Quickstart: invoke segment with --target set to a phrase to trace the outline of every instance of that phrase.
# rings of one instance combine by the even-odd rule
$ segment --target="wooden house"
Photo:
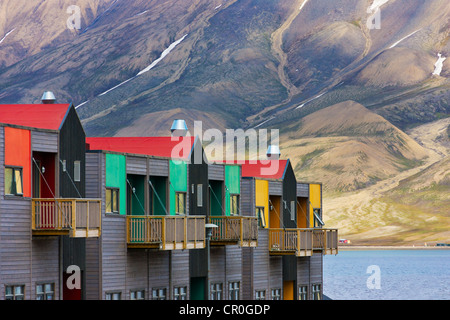
[[[312,212],[317,209],[321,210],[321,184],[313,184],[297,183],[291,164],[289,160],[269,160],[265,161],[246,161],[242,166],[242,196],[245,201],[242,205],[246,212],[253,212],[259,221],[258,242],[258,248],[243,248],[243,261],[244,295],[244,299],[283,299],[287,300],[320,297],[321,291],[313,297],[312,291],[322,290],[322,253],[336,253],[337,243],[337,231],[330,233],[329,244],[334,243],[333,251],[327,251],[320,241],[328,231],[321,228],[314,229],[310,222],[314,221]]]
[[[289,160],[226,162],[209,163],[198,138],[180,136],[160,137],[139,137],[87,138],[73,105],[44,101],[35,105],[0,105],[0,246],[0,299],[230,299],[312,299],[322,297],[322,255],[337,253],[337,230],[323,228],[322,213],[322,184],[297,182]],[[210,235],[206,226],[213,226]]]
[[[82,299],[85,293],[85,238],[97,237],[101,234],[100,213],[100,201],[96,199],[86,199],[85,194],[85,133],[72,104],[44,103],[42,104],[0,105],[0,264],[0,297],[6,299]],[[75,266],[79,273],[78,285],[68,287],[67,281],[72,274],[71,266]]]
[[[87,138],[87,183],[86,188],[87,194],[102,198],[102,220],[104,231],[100,239],[88,241],[88,272],[89,299],[189,299],[192,285],[189,272],[190,260],[190,252],[205,248],[205,216],[189,208],[191,194],[188,163],[197,147],[197,140],[189,137],[181,137],[174,139],[170,137],[156,137],[118,138]]]
[[[257,223],[256,217],[242,211],[241,181],[242,176],[241,165],[232,163],[207,163],[208,174],[204,181],[208,189],[205,205],[207,209],[206,213],[209,223],[216,226],[213,230],[210,241],[209,258],[210,268],[207,267],[208,258],[206,250],[196,252],[191,254],[191,259],[196,278],[201,284],[194,298],[201,299],[219,300],[224,299],[235,300],[242,299],[242,247],[256,247],[258,242]]]

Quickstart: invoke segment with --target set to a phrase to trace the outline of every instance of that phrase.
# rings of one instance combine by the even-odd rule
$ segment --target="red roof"
[[[226,161],[216,161],[216,163],[231,164],[237,164],[241,165],[242,171],[242,177],[253,177],[267,179],[282,179],[284,175],[289,160],[242,160],[230,161],[224,160]]]
[[[28,127],[43,129],[58,130],[60,127],[71,104],[17,104],[15,105],[0,105],[0,123],[18,125]]]
[[[196,137],[115,137],[86,137],[86,146],[87,150],[100,150],[134,154],[138,154],[161,157],[181,159],[186,159],[190,156],[193,145]]]

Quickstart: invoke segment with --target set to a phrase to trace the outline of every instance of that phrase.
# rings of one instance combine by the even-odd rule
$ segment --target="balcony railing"
[[[242,247],[257,247],[258,231],[258,221],[256,217],[242,216],[211,216],[209,219],[211,223],[217,225],[218,227],[213,229],[213,233],[211,239],[211,245],[217,245],[238,244]]]
[[[33,235],[68,235],[72,237],[99,237],[101,233],[101,199],[75,199],[59,198],[55,199],[51,198],[32,198],[32,231]]]
[[[269,250],[271,255],[285,255],[308,256],[312,255],[314,251],[320,251],[324,254],[337,254],[338,250],[338,238],[337,229],[330,229],[308,228],[304,229],[286,228],[287,229],[278,228],[276,229],[269,229]]]
[[[127,216],[127,244],[129,248],[157,248],[163,250],[192,249],[199,249],[205,247],[205,216]]]

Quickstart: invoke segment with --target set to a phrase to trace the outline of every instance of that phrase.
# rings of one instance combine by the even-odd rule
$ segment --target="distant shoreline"
[[[367,250],[450,250],[450,246],[378,246],[374,245],[360,246],[344,245],[346,246],[338,246],[338,250],[340,251]]]

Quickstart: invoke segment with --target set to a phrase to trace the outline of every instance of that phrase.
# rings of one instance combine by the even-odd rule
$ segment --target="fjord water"
[[[324,256],[323,265],[323,284],[324,295],[334,300],[450,300],[450,250],[425,249],[425,250],[413,249],[415,250],[351,250],[347,251],[341,250],[338,255]]]

